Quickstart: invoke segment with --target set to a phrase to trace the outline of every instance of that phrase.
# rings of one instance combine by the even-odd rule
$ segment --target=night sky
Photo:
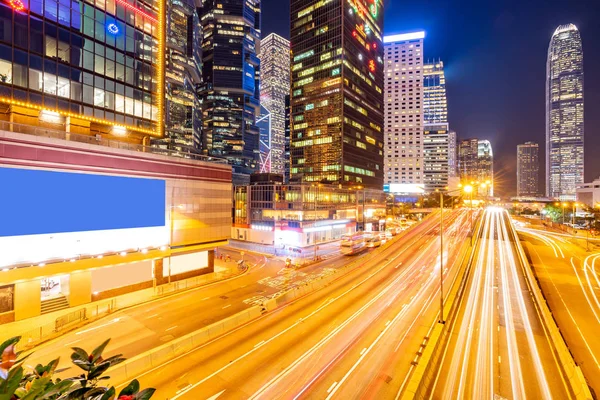
[[[474,137],[491,140],[495,157],[496,190],[498,195],[516,195],[516,145],[529,140],[540,142],[540,189],[544,190],[545,158],[545,74],[547,49],[552,34],[559,24],[574,23],[579,29],[582,37],[584,58],[585,134],[585,181],[590,181],[600,175],[600,0],[523,0],[519,1],[443,0],[386,0],[384,33],[389,34],[415,30],[426,30],[424,49],[425,59],[441,58],[445,64],[450,127],[455,130],[460,138]],[[273,31],[289,39],[289,2],[285,0],[262,0],[263,15],[262,28],[263,36]]]

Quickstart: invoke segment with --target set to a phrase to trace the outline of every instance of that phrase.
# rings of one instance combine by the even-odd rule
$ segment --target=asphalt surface
[[[354,398],[393,398],[401,391],[412,368],[412,361],[426,333],[438,319],[440,266],[439,229],[438,218],[429,218],[386,248],[363,257],[350,272],[340,277],[324,288],[286,305],[195,350],[178,357],[138,377],[142,385],[158,388],[155,397],[159,399],[205,399]],[[444,281],[448,284],[456,279],[462,246],[469,231],[469,218],[466,209],[447,213],[446,250],[444,257]],[[345,263],[356,258],[346,256]]]
[[[342,256],[334,245],[324,245],[321,256],[324,261],[296,270],[284,269],[285,262],[280,258],[274,258],[245,252],[244,258],[251,266],[248,272],[235,278],[194,289],[118,311],[34,348],[32,356],[28,358],[28,365],[34,365],[39,362],[45,363],[59,356],[63,361],[60,367],[70,367],[68,361],[72,352],[71,347],[80,347],[90,351],[106,339],[112,338],[105,351],[106,355],[123,354],[127,359],[242,311],[284,290],[296,282],[315,279],[323,275],[331,274],[348,263],[348,258]],[[218,254],[231,255],[231,266],[241,257],[239,252],[229,248],[220,248]],[[76,369],[70,368],[60,376],[71,376]],[[369,257],[368,251],[352,259]]]
[[[567,236],[553,232],[528,228],[519,228],[519,233],[545,297],[562,334],[575,360],[580,367],[589,385],[597,395],[600,395],[600,320],[600,252],[586,252],[584,243],[579,240],[577,245]]]
[[[516,253],[514,239],[509,235],[510,221],[505,210],[489,208],[483,214],[481,234],[475,254],[465,294],[461,300],[457,317],[451,324],[451,337],[445,350],[442,366],[438,372],[432,399],[569,399],[571,395],[565,385],[562,369],[558,363],[526,282],[523,268]]]

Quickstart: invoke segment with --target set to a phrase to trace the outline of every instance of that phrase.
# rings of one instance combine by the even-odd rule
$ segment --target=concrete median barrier
[[[126,383],[147,372],[191,351],[228,332],[260,316],[261,312],[261,306],[254,306],[229,317],[169,342],[129,359],[109,370],[110,379],[110,383],[115,386]]]
[[[568,381],[570,387],[576,399],[593,399],[590,389],[580,368],[576,363],[562,335],[530,266],[514,226],[510,223],[510,227],[514,240],[515,246],[525,273],[527,282],[532,294],[538,310],[548,334],[551,344],[554,348],[559,362]]]

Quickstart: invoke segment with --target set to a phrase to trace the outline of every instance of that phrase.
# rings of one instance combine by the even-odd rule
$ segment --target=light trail
[[[489,208],[483,215],[481,234],[475,253],[474,264],[464,297],[459,306],[463,313],[455,330],[455,338],[444,354],[449,351],[450,359],[442,362],[443,385],[439,397],[444,398],[471,398],[475,396],[492,399],[498,396],[521,399],[533,396],[543,399],[552,399],[550,383],[546,368],[556,371],[561,371],[552,351],[544,346],[543,351],[551,354],[555,362],[548,364],[547,357],[543,358],[534,334],[535,329],[531,320],[541,321],[539,314],[535,311],[536,307],[532,298],[528,296],[529,290],[521,284],[524,272],[515,249],[512,226],[505,210]],[[560,257],[559,246],[554,247],[549,239],[539,238],[547,245],[553,248],[556,258]],[[501,373],[500,365],[508,367],[509,376],[505,381]],[[431,397],[437,398],[435,387]],[[505,341],[495,335],[502,335]],[[546,339],[551,347],[547,334]],[[503,332],[500,324],[502,320]]]

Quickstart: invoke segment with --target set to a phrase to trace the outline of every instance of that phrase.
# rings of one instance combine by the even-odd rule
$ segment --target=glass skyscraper
[[[433,63],[427,63],[423,65],[423,118],[424,124],[448,123],[448,119],[445,76],[444,71],[444,65],[442,61],[438,61]]]
[[[203,71],[203,81],[200,92],[203,110],[202,118],[203,122],[202,141],[203,152],[213,156],[226,158],[233,167],[234,176],[250,174],[259,170],[259,130],[256,124],[256,120],[259,114],[259,82],[260,72],[258,55],[260,43],[260,0],[203,0],[200,14],[203,36],[202,45]]]
[[[548,51],[547,64],[546,99],[546,193],[548,197],[563,200],[576,200],[576,186],[584,182],[584,80],[582,43],[579,31],[574,24],[560,25],[555,31],[551,39]]]
[[[166,25],[165,100],[165,137],[151,141],[154,146],[184,153],[200,153],[201,147],[201,120],[202,112],[198,90],[202,80],[201,69],[201,27],[196,7],[193,0],[167,0]]]
[[[364,186],[379,189],[383,188],[383,74],[383,0],[291,0],[291,73],[292,77],[291,112],[291,176],[304,182],[314,182]]]
[[[0,4],[0,69],[0,102],[5,105],[3,118],[15,123],[41,126],[78,134],[95,135],[96,139],[110,138],[141,144],[147,137],[160,137],[162,132],[164,85],[164,3],[159,0],[34,0],[26,1],[16,0]]]
[[[290,41],[276,34],[272,33],[261,40],[260,57],[261,66],[260,99],[261,105],[270,111],[271,115],[270,160],[270,171],[264,171],[283,174],[285,169],[284,161],[285,153],[285,122],[286,110],[285,99],[290,93]]]

